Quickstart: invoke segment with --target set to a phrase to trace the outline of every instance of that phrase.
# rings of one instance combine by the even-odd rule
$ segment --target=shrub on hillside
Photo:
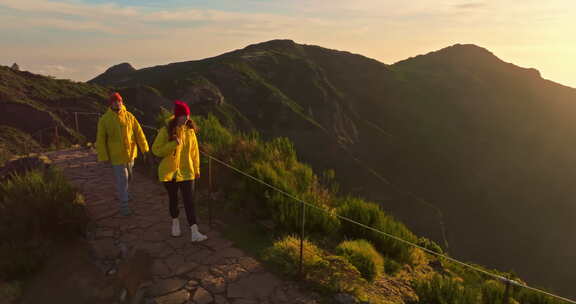
[[[10,159],[8,155],[21,155],[26,154],[33,151],[38,151],[42,150],[41,145],[29,134],[19,129],[18,129],[4,125],[0,125],[0,156],[6,160]]]
[[[1,146],[0,147],[0,166],[3,166],[12,156],[12,154],[8,150]]]
[[[367,240],[355,240],[353,241],[344,241],[339,244],[336,249],[337,254],[344,257],[359,270],[363,277],[371,281],[381,274],[384,268],[384,259]]]
[[[300,248],[300,239],[295,236],[288,236],[277,241],[263,254],[263,258],[278,267],[280,271],[289,275],[297,275],[299,270]],[[312,270],[317,265],[323,261],[322,252],[320,249],[308,240],[303,240],[303,246],[307,249],[303,251],[303,268],[305,272]]]
[[[251,169],[253,175],[269,184],[279,188],[283,191],[310,204],[317,206],[320,210],[310,206],[305,206],[305,228],[308,233],[328,235],[332,235],[337,232],[339,225],[338,219],[332,213],[321,211],[330,209],[326,202],[322,200],[319,190],[315,187],[318,183],[315,175],[309,167],[297,162],[290,164],[279,159],[275,161],[270,160],[253,163]],[[301,221],[302,203],[281,193],[261,185],[253,185],[252,189],[256,195],[262,194],[268,211],[268,215],[273,219],[280,228],[288,232],[295,232],[300,231]]]
[[[2,255],[0,259],[0,280],[19,278],[36,270],[50,250],[50,244],[54,241],[76,236],[84,232],[87,219],[84,209],[84,202],[82,196],[73,189],[66,181],[63,175],[55,169],[49,168],[44,170],[33,170],[22,174],[18,174],[0,183],[0,237],[0,251]]]
[[[440,254],[444,254],[444,250],[435,242],[429,239],[422,237],[421,236],[418,240],[417,244],[422,247],[427,249],[433,252]]]
[[[506,304],[504,299],[505,297],[505,289],[504,285],[500,282],[493,280],[486,280],[481,286],[480,290],[481,294],[482,301],[483,303]]]
[[[516,297],[515,297],[518,301],[518,303],[539,304],[565,304],[566,302],[551,297],[546,295],[529,290],[525,289],[521,289]]]
[[[423,303],[430,304],[478,304],[479,296],[479,291],[476,289],[469,286],[464,286],[460,280],[435,274],[431,278],[423,279],[415,282],[413,287],[420,300],[409,302],[409,304]]]
[[[285,232],[292,233],[300,231],[301,223],[301,203],[294,199],[285,195],[288,194],[324,210],[332,210],[329,205],[332,200],[332,194],[320,184],[318,178],[310,167],[298,161],[295,150],[290,140],[283,138],[277,138],[270,141],[262,141],[257,134],[251,134],[237,135],[221,154],[224,160],[267,184],[260,183],[246,177],[241,177],[234,182],[240,185],[227,185],[229,197],[233,200],[244,204],[255,216],[273,220],[278,228]],[[339,220],[333,214],[308,206],[306,210],[306,232],[326,235],[336,233],[339,226]],[[269,186],[279,189],[285,194],[279,192]]]
[[[481,281],[466,281],[459,277],[445,276],[434,274],[431,278],[418,281],[414,283],[414,288],[420,300],[416,303],[445,304],[451,303],[460,304],[516,304],[520,303],[539,304],[560,304],[564,302],[540,293],[525,289],[511,286],[506,295],[506,286],[501,282],[492,279]]]
[[[219,121],[216,117],[212,115],[208,115],[206,118],[198,116],[194,116],[192,119],[195,121],[198,126],[199,130],[198,134],[198,139],[202,146],[209,153],[218,153],[222,151],[227,149],[232,143],[234,139],[234,135],[227,129],[221,125]]]
[[[348,197],[344,199],[337,211],[339,215],[350,219],[354,221],[402,239],[412,242],[416,242],[417,238],[405,225],[386,214],[381,209],[377,204],[367,202],[361,199]],[[350,238],[357,238],[369,240],[376,248],[384,254],[405,263],[410,262],[411,248],[407,245],[386,235],[377,232],[347,221],[341,220],[341,231],[344,236]]]
[[[353,294],[357,297],[361,298],[365,297],[363,287],[366,283],[357,269],[344,258],[339,256],[329,255],[311,242],[306,240],[304,243],[303,260],[303,264],[304,280],[318,291],[331,294],[344,292]],[[291,275],[296,275],[299,269],[300,247],[300,241],[297,237],[289,236],[275,242],[271,247],[267,249],[263,255],[264,260],[276,266],[285,273]]]
[[[384,260],[384,272],[388,274],[389,275],[394,275],[400,271],[402,269],[403,265],[400,263],[392,259],[387,258],[387,259]]]

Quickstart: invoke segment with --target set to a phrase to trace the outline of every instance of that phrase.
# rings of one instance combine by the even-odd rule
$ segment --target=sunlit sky
[[[503,60],[525,67],[540,69],[543,77],[576,88],[576,0],[410,0],[406,1],[374,0],[131,0],[0,0],[0,64],[7,65],[17,62],[23,70],[81,81],[88,80],[105,71],[109,66],[127,61],[137,68],[182,61],[201,59],[256,43],[274,39],[291,39],[299,43],[312,44],[361,54],[389,64],[458,43],[471,43],[487,48]]]

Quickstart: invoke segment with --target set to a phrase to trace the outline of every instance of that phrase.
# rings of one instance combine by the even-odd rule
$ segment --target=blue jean
[[[122,208],[128,206],[129,195],[128,190],[129,192],[129,185],[131,180],[133,176],[133,171],[132,173],[134,163],[133,161],[127,164],[117,165],[112,165],[116,183],[117,194]]]

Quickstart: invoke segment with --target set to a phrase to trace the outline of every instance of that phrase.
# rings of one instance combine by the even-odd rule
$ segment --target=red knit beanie
[[[110,96],[109,101],[111,105],[115,102],[118,101],[121,103],[123,102],[123,100],[121,96],[118,92],[115,92]]]
[[[175,117],[184,116],[188,116],[190,115],[190,111],[189,107],[185,102],[178,100],[177,99],[174,103],[174,115]]]

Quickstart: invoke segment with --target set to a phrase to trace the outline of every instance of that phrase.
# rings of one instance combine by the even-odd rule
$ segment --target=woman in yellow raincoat
[[[174,116],[169,119],[166,126],[160,129],[151,149],[155,155],[162,158],[158,170],[159,179],[164,185],[167,191],[169,198],[169,209],[172,220],[172,236],[177,237],[181,235],[179,218],[178,197],[178,190],[182,193],[188,224],[191,230],[191,242],[197,242],[206,240],[207,236],[199,232],[197,223],[193,193],[195,186],[195,179],[200,178],[200,173],[199,150],[194,125],[190,119],[190,110],[187,104],[181,101],[175,101],[174,106]]]

